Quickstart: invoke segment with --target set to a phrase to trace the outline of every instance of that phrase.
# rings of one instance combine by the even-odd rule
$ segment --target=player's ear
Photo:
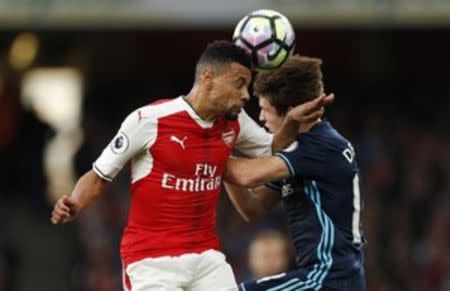
[[[213,80],[214,76],[214,72],[211,67],[206,67],[201,73],[201,79],[203,84],[204,84],[207,89],[211,89],[212,87]]]

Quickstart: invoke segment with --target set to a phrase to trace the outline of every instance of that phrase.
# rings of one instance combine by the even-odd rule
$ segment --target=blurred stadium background
[[[421,290],[450,291],[450,5],[450,0],[191,0],[0,0],[0,291],[66,291],[121,290],[121,267],[118,250],[121,231],[126,219],[128,203],[128,172],[124,170],[98,203],[73,224],[55,228],[49,222],[52,202],[62,194],[69,193],[77,177],[88,169],[131,110],[159,98],[174,97],[188,92],[192,83],[195,61],[206,44],[217,39],[230,39],[235,25],[248,12],[263,8],[278,10],[289,18],[296,28],[297,53],[323,58],[326,90],[336,94],[336,101],[327,111],[327,117],[353,141],[362,170],[366,204],[364,218],[368,240],[366,262],[369,291]],[[258,231],[270,228],[285,230],[285,218],[281,207],[272,212],[268,218],[256,224],[247,224],[239,217],[226,196],[222,195],[218,210],[218,227],[223,249],[234,269],[238,280],[248,279],[251,275],[247,265],[247,245]],[[248,111],[257,118],[257,103],[254,99],[248,106]]]

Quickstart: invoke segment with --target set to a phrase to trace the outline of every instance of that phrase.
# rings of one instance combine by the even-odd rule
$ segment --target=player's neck
[[[216,112],[210,108],[206,102],[201,98],[201,96],[198,91],[194,88],[189,94],[184,97],[185,100],[192,108],[197,114],[201,118],[206,121],[213,121],[215,120],[217,116],[217,112]]]
[[[304,124],[300,124],[298,133],[303,133],[309,131],[312,127],[318,123],[319,123],[323,120],[319,119],[314,122]]]

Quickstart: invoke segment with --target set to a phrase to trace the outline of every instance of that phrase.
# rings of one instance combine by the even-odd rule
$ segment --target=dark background
[[[354,144],[361,169],[365,201],[364,224],[368,239],[366,262],[369,291],[408,290],[450,290],[450,152],[449,125],[450,28],[337,28],[305,29],[296,25],[297,53],[322,58],[326,92],[335,92],[336,100],[327,110],[327,118]],[[0,97],[0,290],[112,290],[121,290],[121,270],[118,248],[122,228],[126,220],[128,201],[128,171],[124,170],[110,186],[100,201],[74,224],[58,227],[50,225],[51,204],[48,199],[42,157],[45,145],[56,133],[33,114],[20,106],[20,82],[25,72],[12,69],[7,63],[8,51],[19,30],[2,30],[0,34],[0,66],[5,85]],[[32,66],[37,67],[70,66],[81,69],[84,79],[83,128],[86,140],[75,156],[76,174],[80,175],[90,169],[92,163],[113,136],[124,118],[134,109],[159,98],[172,98],[189,92],[193,81],[195,62],[207,43],[219,39],[231,39],[231,26],[221,29],[157,29],[53,30],[31,30],[40,40],[39,52]],[[255,224],[247,224],[239,217],[224,193],[218,207],[218,224],[223,250],[233,267],[238,280],[250,279],[246,261],[247,243],[258,230],[269,228],[286,229],[283,209],[279,206],[267,219]],[[250,114],[257,119],[257,102],[254,98],[247,107]]]

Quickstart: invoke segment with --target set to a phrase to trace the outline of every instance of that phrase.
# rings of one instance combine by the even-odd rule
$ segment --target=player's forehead
[[[236,62],[229,63],[227,73],[231,76],[235,78],[243,78],[248,81],[250,81],[252,76],[251,73],[250,69],[246,67],[241,64]]]
[[[262,95],[260,95],[258,99],[259,99],[259,105],[262,109],[266,109],[266,110],[270,109],[274,109],[274,108],[269,101],[267,97],[268,96]]]

